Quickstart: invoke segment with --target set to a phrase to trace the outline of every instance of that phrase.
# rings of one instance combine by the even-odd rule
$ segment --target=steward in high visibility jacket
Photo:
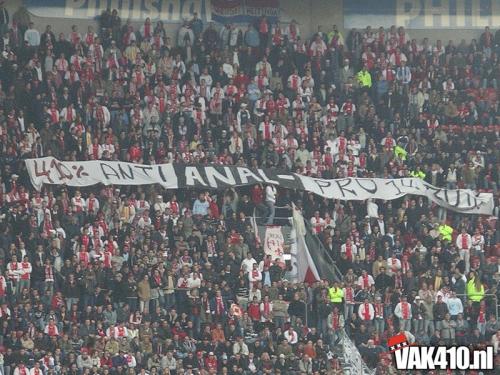
[[[423,180],[425,179],[426,175],[424,172],[419,169],[418,170],[412,171],[410,172],[410,176],[422,179]]]
[[[371,74],[370,74],[366,68],[367,67],[363,67],[363,69],[357,73],[357,76],[356,76],[359,83],[362,88],[364,87],[371,88],[372,84]]]
[[[485,291],[484,286],[481,282],[479,288],[480,289],[476,288],[476,278],[478,277],[476,274],[476,276],[467,282],[467,295],[470,300],[474,302],[480,302],[484,297]]]
[[[407,152],[405,149],[398,145],[397,144],[394,148],[394,153],[396,157],[403,161],[405,161],[407,158]]]
[[[443,223],[444,224],[439,225],[438,230],[442,240],[445,240],[450,242],[452,241],[452,237],[453,229],[452,227],[448,225]]]
[[[333,286],[328,289],[328,296],[331,302],[336,304],[340,304],[343,302],[344,294],[343,290],[336,281]]]

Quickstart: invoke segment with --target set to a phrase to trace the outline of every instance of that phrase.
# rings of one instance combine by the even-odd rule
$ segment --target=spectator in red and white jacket
[[[325,53],[327,49],[327,47],[325,43],[318,34],[314,40],[311,44],[309,49],[310,51],[310,55],[317,58],[321,58]]]
[[[15,368],[13,372],[13,375],[30,375],[30,371],[28,367],[26,367],[26,364],[21,362]]]
[[[358,253],[357,245],[353,243],[350,238],[347,238],[345,243],[341,245],[341,254],[345,254],[347,259],[351,261],[355,258]]]
[[[74,196],[71,200],[71,209],[75,216],[78,218],[80,225],[84,222],[83,221],[84,214],[86,210],[86,199],[81,196],[81,192],[77,191]]]
[[[272,301],[269,300],[269,296],[264,296],[263,300],[260,304],[260,308],[261,322],[268,323],[272,322],[273,314],[273,305]]]
[[[30,288],[30,283],[32,270],[32,266],[29,260],[29,256],[25,256],[23,260],[24,261],[20,263],[21,270],[21,274],[19,280],[19,291],[22,292],[25,288],[29,290]]]
[[[5,300],[7,293],[7,281],[5,277],[1,273],[0,275],[0,304],[3,304]]]
[[[470,269],[470,251],[472,247],[472,238],[470,234],[466,232],[466,228],[462,228],[460,233],[457,237],[455,243],[460,255],[460,257],[465,263],[465,272],[468,273]]]
[[[262,281],[262,274],[260,270],[258,269],[258,265],[257,263],[253,263],[252,265],[252,269],[248,274],[249,281],[251,285],[254,285],[259,282]]]
[[[359,305],[358,312],[358,317],[366,324],[370,325],[373,320],[375,315],[375,311],[372,303],[370,303],[368,298],[365,298],[364,302]]]
[[[357,285],[363,289],[368,290],[375,284],[375,282],[372,276],[373,275],[369,275],[366,270],[363,270],[361,276],[360,275],[357,281]]]
[[[13,255],[10,262],[7,265],[7,269],[6,274],[11,283],[12,291],[16,296],[19,292],[19,284],[20,276],[21,276],[23,272],[22,270],[21,263],[17,261],[17,256]]]
[[[54,320],[52,319],[50,319],[48,324],[46,325],[44,329],[44,333],[50,337],[55,337],[59,336],[59,330]]]
[[[325,223],[324,219],[321,217],[319,211],[315,211],[314,215],[310,220],[312,227],[315,233],[318,234],[322,232],[324,227]]]
[[[29,371],[29,375],[42,375],[44,374],[39,361],[37,361],[34,363],[34,367],[32,367]]]

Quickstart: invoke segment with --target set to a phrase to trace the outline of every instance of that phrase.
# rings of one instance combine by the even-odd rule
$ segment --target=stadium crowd
[[[98,27],[37,30],[25,14],[11,17],[0,5],[0,208],[0,375],[105,374],[343,374],[342,362],[334,350],[346,333],[352,339],[369,366],[381,373],[396,373],[385,356],[387,339],[402,330],[410,342],[437,345],[463,344],[478,347],[492,345],[499,351],[500,324],[497,320],[499,269],[498,216],[500,33],[485,29],[476,39],[459,43],[413,39],[403,27],[351,30],[345,38],[335,25],[304,36],[295,20],[285,25],[262,18],[247,25],[205,23],[195,13],[172,37],[161,22],[137,24],[122,19],[116,10],[106,10],[99,18]],[[439,187],[472,189],[494,193],[496,206],[492,216],[464,215],[444,210],[421,197],[407,196],[393,201],[349,202],[325,200],[311,194],[262,186],[218,192],[166,191],[157,186],[97,186],[79,189],[46,185],[40,193],[32,188],[23,159],[49,156],[64,160],[119,160],[148,164],[171,162],[275,167],[322,178],[415,176]],[[272,225],[275,207],[289,206],[294,202],[341,270],[343,280],[319,280],[313,284],[287,282],[287,263],[267,257],[248,219],[257,210]]]

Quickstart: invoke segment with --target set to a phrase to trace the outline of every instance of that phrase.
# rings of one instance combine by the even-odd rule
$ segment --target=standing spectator
[[[265,191],[265,202],[267,209],[267,219],[266,224],[271,226],[274,222],[275,215],[276,193],[276,188],[272,185],[267,185]]]
[[[460,257],[465,263],[465,272],[468,273],[470,269],[470,253],[472,246],[472,238],[470,234],[466,232],[466,228],[462,228],[461,233],[457,236],[456,241],[456,245],[459,250]]]
[[[30,22],[28,28],[25,32],[24,36],[24,40],[30,48],[31,47],[38,47],[40,44],[40,35],[39,31],[34,28],[34,26],[33,22]]]
[[[6,9],[4,1],[3,1],[1,2],[0,3],[0,36],[2,36],[7,33],[10,20],[8,10]]]
[[[137,285],[137,295],[139,299],[139,307],[141,314],[145,309],[149,310],[149,303],[151,299],[151,288],[148,275],[144,275],[142,279]]]
[[[412,317],[411,306],[409,302],[407,302],[407,297],[402,295],[401,301],[397,303],[396,308],[395,306],[394,314],[399,320],[400,329],[406,331],[410,331],[411,327],[411,319]]]

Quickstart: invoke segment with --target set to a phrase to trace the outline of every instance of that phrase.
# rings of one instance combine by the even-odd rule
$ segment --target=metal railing
[[[356,346],[349,337],[344,329],[342,329],[341,334],[341,340],[340,344],[342,348],[343,352],[343,364],[342,369],[344,374],[353,375],[373,375],[376,373],[376,369],[371,369],[367,366],[362,357],[359,351]]]

